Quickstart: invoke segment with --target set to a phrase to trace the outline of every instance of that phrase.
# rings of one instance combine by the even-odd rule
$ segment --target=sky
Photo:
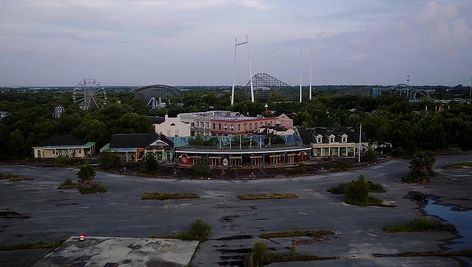
[[[178,86],[205,85],[231,85],[235,37],[242,41],[248,34],[253,74],[264,72],[292,85],[298,85],[300,73],[300,46],[302,50],[302,70],[303,84],[308,84],[311,58],[313,63],[313,84],[348,84],[388,85],[404,83],[408,74],[413,85],[470,85],[472,73],[472,1],[467,0],[271,0],[0,0],[0,86],[74,86],[83,78],[97,79],[104,85],[136,85],[164,84]],[[238,46],[236,61],[236,84],[245,84],[249,78],[249,73],[246,47]]]

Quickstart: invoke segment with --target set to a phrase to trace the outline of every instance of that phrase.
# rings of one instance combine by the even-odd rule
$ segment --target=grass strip
[[[18,250],[39,249],[54,249],[63,244],[65,240],[58,240],[56,241],[47,242],[41,241],[34,243],[27,243],[12,245],[4,245],[0,246],[0,251],[9,251]]]
[[[404,257],[428,257],[432,256],[449,257],[459,256],[472,257],[472,249],[463,249],[465,250],[455,251],[448,251],[450,252],[438,251],[418,252],[406,252],[398,253],[397,256]]]
[[[238,196],[240,200],[258,200],[277,199],[294,199],[299,197],[296,194],[292,193],[263,193],[261,194],[246,194],[240,195]]]
[[[312,261],[331,260],[336,259],[336,257],[323,257],[311,255],[305,255],[297,254],[293,255],[289,254],[281,254],[269,253],[265,255],[263,261],[265,265],[272,263],[278,262],[282,262],[303,261]]]
[[[326,236],[331,236],[335,235],[335,232],[328,230],[292,230],[292,231],[270,232],[264,233],[259,235],[260,238],[268,239],[275,238],[295,237],[308,236],[306,237],[320,238]]]
[[[200,198],[198,194],[192,193],[187,193],[167,192],[143,192],[141,198],[143,200],[159,200],[180,199],[193,199]]]
[[[459,169],[468,168],[472,168],[472,162],[461,162],[459,163],[449,164],[442,167],[444,169]]]
[[[420,218],[414,220],[411,222],[403,224],[395,224],[385,225],[382,230],[389,233],[408,232],[415,232],[436,231],[443,231],[456,232],[457,230],[455,226],[451,224],[444,223],[433,221],[428,220],[424,218]]]
[[[59,188],[57,189],[74,189],[78,188],[78,183],[73,183],[71,179],[67,179],[57,187]]]
[[[0,173],[0,180],[18,181],[24,181],[33,180],[33,178],[26,176],[16,175],[8,173]]]

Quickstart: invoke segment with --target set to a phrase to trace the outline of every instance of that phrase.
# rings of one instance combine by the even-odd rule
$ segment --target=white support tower
[[[310,71],[309,88],[309,100],[312,100],[312,80],[313,64],[313,44],[311,44],[310,49]]]
[[[300,57],[299,64],[300,69],[299,86],[299,102],[302,103],[302,77],[303,79],[302,74],[302,67],[303,69],[302,62],[302,46],[300,46]]]
[[[235,104],[234,103],[234,94],[236,75],[236,63],[237,47],[242,45],[246,45],[247,47],[247,53],[249,68],[249,75],[251,91],[251,102],[254,103],[254,94],[253,81],[252,76],[253,78],[252,72],[252,68],[249,43],[248,36],[247,34],[246,36],[246,40],[239,42],[238,41],[236,37],[235,42],[234,50],[233,69],[233,79],[231,97],[231,105]]]

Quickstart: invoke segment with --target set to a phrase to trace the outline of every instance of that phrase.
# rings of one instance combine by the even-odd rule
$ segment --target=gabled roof
[[[347,143],[355,143],[359,142],[359,133],[358,129],[355,129],[351,127],[341,127],[337,128],[333,127],[316,127],[314,128],[297,128],[301,138],[304,144],[316,143],[316,137],[320,135],[323,137],[322,143],[329,143],[329,136],[333,135],[335,138],[335,142],[341,142],[341,139],[344,134],[347,135]],[[367,142],[368,140],[364,132],[362,134],[362,142]]]
[[[82,145],[86,142],[81,141],[81,140],[71,135],[54,135],[40,142],[40,146],[67,146],[78,145]]]
[[[149,146],[156,141],[160,140],[164,142],[170,146],[173,146],[173,143],[162,134],[150,133],[139,133],[135,134],[113,134],[111,138],[110,148],[145,148]]]

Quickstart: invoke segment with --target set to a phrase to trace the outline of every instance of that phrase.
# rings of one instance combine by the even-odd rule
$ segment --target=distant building
[[[359,131],[353,128],[342,128],[320,127],[313,128],[296,128],[304,144],[310,146],[312,150],[312,156],[315,158],[325,158],[329,157],[344,158],[356,158],[359,154]],[[363,133],[360,145],[361,149],[361,153],[365,151],[369,144],[364,134]]]
[[[191,135],[193,136],[200,135],[204,136],[227,135],[233,135],[250,134],[263,126],[275,126],[280,124],[289,129],[293,127],[293,120],[284,114],[278,117],[265,117],[261,116],[253,117],[246,117],[237,112],[227,111],[206,111],[208,112],[185,113],[179,114],[180,119],[190,125]]]
[[[163,134],[169,137],[182,137],[191,136],[191,129],[189,123],[182,122],[179,116],[175,117],[170,117],[166,114],[164,118],[160,117],[150,117],[153,123],[154,129],[157,134]]]
[[[84,142],[70,135],[55,135],[45,140],[38,145],[33,147],[34,157],[37,158],[56,158],[60,157],[83,158],[92,157],[95,153],[95,142]]]
[[[147,133],[139,133],[135,134],[113,134],[111,138],[111,142],[100,149],[101,154],[107,152],[121,154],[126,161],[138,161],[143,159],[146,153],[154,153],[159,161],[164,162],[171,162],[173,159],[173,142],[166,138],[163,134]]]

